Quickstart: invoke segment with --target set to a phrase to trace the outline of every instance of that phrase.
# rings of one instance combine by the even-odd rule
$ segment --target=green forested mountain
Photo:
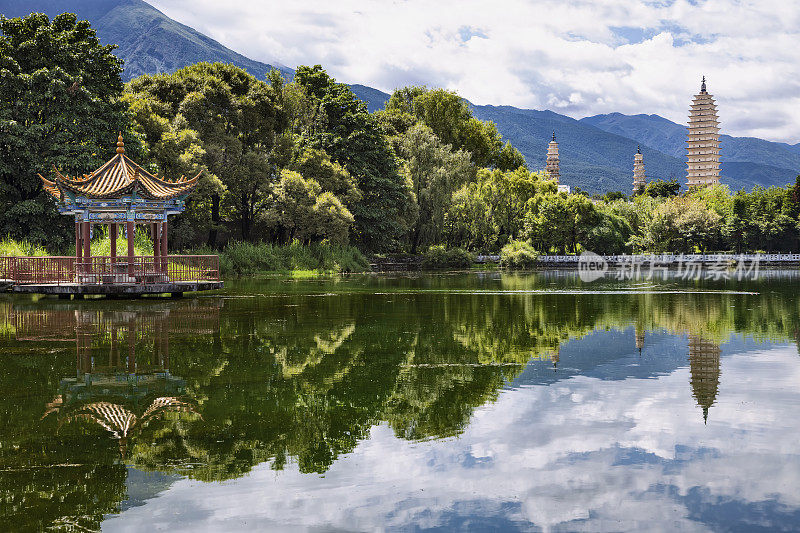
[[[290,75],[293,70],[278,64],[271,65],[252,60],[229,49],[205,35],[168,17],[142,0],[0,0],[0,13],[8,17],[25,16],[32,12],[43,12],[51,17],[64,12],[73,12],[81,19],[89,20],[103,44],[115,44],[120,47],[114,53],[125,61],[123,80],[127,81],[140,75],[174,71],[181,67],[202,61],[231,63],[262,79],[273,66]]]

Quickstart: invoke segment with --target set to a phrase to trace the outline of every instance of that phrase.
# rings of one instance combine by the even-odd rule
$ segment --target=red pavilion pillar
[[[128,275],[133,276],[134,274],[134,243],[135,225],[134,221],[130,220],[126,222],[127,242]]]
[[[114,223],[109,224],[110,246],[111,263],[112,265],[116,263],[117,249],[117,225],[118,224]]]
[[[82,223],[76,220],[75,225],[75,240],[76,256],[75,254],[76,261],[75,265],[76,271],[80,271],[81,267],[82,257]]]
[[[82,222],[83,230],[83,254],[84,272],[90,272],[91,267],[90,230],[91,226],[89,220]]]
[[[159,259],[161,247],[160,238],[159,227],[159,223],[151,223],[151,233],[153,241],[153,266],[154,272],[160,271],[160,259]]]
[[[167,245],[167,221],[165,215],[165,219],[161,226],[161,256],[162,270],[164,273],[168,273],[168,252]]]

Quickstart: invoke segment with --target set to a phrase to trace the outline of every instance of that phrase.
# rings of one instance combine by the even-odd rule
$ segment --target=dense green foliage
[[[48,255],[46,249],[40,245],[34,244],[24,240],[20,241],[8,238],[0,239],[0,256],[14,256],[19,257],[42,256]]]
[[[428,269],[460,268],[461,269],[470,267],[474,261],[474,256],[462,248],[447,248],[442,245],[434,245],[429,248],[423,256],[422,267]]]
[[[120,76],[123,63],[112,54],[113,46],[102,46],[87,22],[78,20],[71,14],[59,15],[51,21],[44,15],[35,14],[23,19],[0,19],[0,197],[0,234],[58,247],[66,245],[70,240],[71,221],[58,215],[52,203],[43,192],[37,173],[47,174],[54,165],[62,172],[77,176],[90,171],[103,163],[118,131],[128,131],[127,108],[120,98],[123,88]],[[130,153],[136,155],[136,142],[130,142]]]

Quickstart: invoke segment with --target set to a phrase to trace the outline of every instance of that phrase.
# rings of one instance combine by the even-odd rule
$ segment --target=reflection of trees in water
[[[223,309],[197,305],[197,301],[220,302],[210,299],[142,305],[102,304],[32,306],[23,310],[0,302],[0,334],[13,353],[24,354],[34,346],[65,355],[50,366],[40,357],[12,357],[0,373],[0,387],[10,392],[10,401],[0,407],[0,462],[6,467],[23,464],[48,465],[46,475],[32,468],[3,490],[3,496],[22,502],[13,509],[38,509],[46,504],[29,490],[46,493],[60,483],[76,483],[69,470],[49,468],[54,464],[81,463],[86,476],[83,491],[70,507],[53,507],[52,516],[99,516],[112,510],[124,496],[124,473],[118,445],[125,436],[126,461],[142,469],[176,472],[208,481],[238,477],[266,460],[277,470],[294,460],[302,472],[325,472],[338,457],[353,450],[374,425],[386,421],[401,438],[420,439],[457,435],[464,430],[476,408],[494,400],[505,383],[518,375],[532,358],[560,373],[560,345],[598,329],[636,327],[631,347],[642,348],[646,331],[660,328],[676,334],[691,334],[689,361],[693,395],[705,413],[715,400],[719,381],[719,342],[737,331],[762,339],[785,339],[797,337],[798,302],[778,291],[757,296],[722,294],[493,294],[391,293],[381,294],[353,294],[334,297],[288,296],[227,300]],[[102,498],[94,493],[97,484],[105,487]],[[73,420],[58,429],[57,418]],[[39,419],[50,408],[60,413]],[[187,405],[203,416],[192,415]]]

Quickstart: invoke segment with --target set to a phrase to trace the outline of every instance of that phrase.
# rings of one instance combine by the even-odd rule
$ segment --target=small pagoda
[[[633,194],[644,190],[646,183],[645,169],[644,166],[643,157],[640,148],[637,144],[637,152],[634,158],[633,183]]]
[[[571,192],[571,188],[567,185],[560,184],[560,161],[558,144],[556,140],[555,132],[553,132],[552,140],[548,145],[545,170],[549,178],[555,181],[558,192],[564,192],[568,194]]]
[[[719,124],[716,105],[713,96],[707,92],[705,76],[703,77],[700,92],[695,96],[690,108],[688,131],[688,137],[686,141],[687,157],[687,187],[693,187],[718,184],[720,179],[720,157]]]
[[[196,188],[200,174],[190,179],[183,177],[170,181],[152,174],[126,156],[123,139],[120,133],[114,157],[96,170],[81,177],[67,177],[54,168],[54,180],[40,176],[45,191],[53,197],[61,214],[73,216],[75,221],[75,257],[5,258],[0,267],[13,284],[14,291],[50,294],[104,294],[181,293],[188,291],[220,288],[217,256],[169,256],[168,251],[167,233],[168,216],[180,213],[185,209],[187,196]],[[110,239],[110,257],[92,256],[90,243],[93,226],[107,226]],[[152,256],[136,256],[134,246],[136,226],[147,226],[153,241]],[[127,256],[117,257],[117,240],[121,230],[127,241]]]
[[[554,180],[558,186],[559,185],[560,175],[560,164],[558,144],[556,140],[555,132],[553,132],[552,140],[548,146],[546,160],[546,165],[545,169],[550,179]]]

